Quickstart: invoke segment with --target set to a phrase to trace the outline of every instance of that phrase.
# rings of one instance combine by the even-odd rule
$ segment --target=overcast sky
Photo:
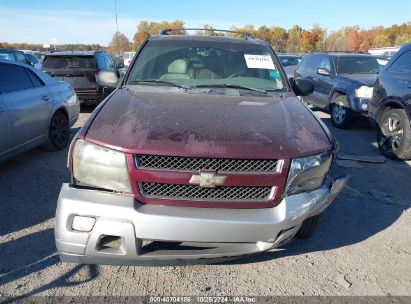
[[[233,26],[242,26],[246,24],[274,26],[273,25],[289,28],[296,24],[304,28],[310,28],[315,22],[330,30],[335,30],[343,26],[358,25],[363,28],[369,28],[380,25],[387,26],[411,21],[411,0],[395,0],[381,2],[373,0],[290,0],[286,1],[270,0],[217,0],[195,1],[180,0],[176,1],[154,0],[149,1],[133,0],[117,0],[119,30],[127,35],[131,40],[139,21],[144,20],[156,21],[177,19],[185,21],[187,27],[201,27],[206,23],[216,28],[228,29]],[[56,38],[57,44],[74,43],[98,43],[102,45],[107,45],[116,29],[114,10],[114,0],[72,0],[68,1],[46,0],[12,0],[8,1],[0,0],[0,41],[13,42],[42,43],[49,43],[51,38]]]

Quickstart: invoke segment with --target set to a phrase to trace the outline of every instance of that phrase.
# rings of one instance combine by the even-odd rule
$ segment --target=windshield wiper
[[[136,80],[132,81],[133,84],[138,83],[152,83],[161,84],[165,84],[180,88],[187,90],[187,89],[191,89],[191,87],[184,85],[182,85],[167,81],[163,80],[153,79],[149,79],[145,80]]]
[[[202,84],[204,85],[199,85],[192,87],[195,88],[227,88],[242,89],[257,92],[265,94],[268,94],[267,90],[249,87],[245,86],[230,84]]]

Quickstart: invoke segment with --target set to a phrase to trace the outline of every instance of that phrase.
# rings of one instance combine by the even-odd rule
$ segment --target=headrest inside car
[[[187,62],[183,59],[175,59],[168,67],[168,73],[173,74],[185,74],[187,71]]]

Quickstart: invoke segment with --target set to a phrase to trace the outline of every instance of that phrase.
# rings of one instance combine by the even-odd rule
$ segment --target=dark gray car
[[[368,54],[343,52],[323,52],[306,54],[295,72],[295,77],[301,77],[313,81],[314,85],[314,93],[302,99],[307,103],[329,111],[333,125],[338,128],[347,128],[350,126],[352,119],[361,115],[367,115],[368,107],[368,103],[372,95],[373,87],[380,69],[377,59]]]
[[[81,102],[87,104],[95,104],[100,102],[109,94],[114,90],[100,85],[97,80],[98,74],[103,71],[110,71],[116,73],[117,78],[121,76],[119,69],[120,67],[115,62],[114,58],[110,53],[103,51],[69,51],[67,52],[53,52],[46,55],[42,64],[42,70],[55,79],[70,83],[74,89]]]
[[[80,108],[79,101],[71,86],[64,82],[57,81],[46,74],[27,65],[0,59],[0,161],[4,160],[26,150],[42,145],[52,150],[60,150],[66,147],[69,141],[69,129],[78,119]]]

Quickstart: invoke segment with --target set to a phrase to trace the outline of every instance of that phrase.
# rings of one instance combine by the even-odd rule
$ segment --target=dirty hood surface
[[[142,93],[129,88],[121,88],[106,103],[94,119],[86,133],[86,140],[130,153],[182,156],[263,159],[286,159],[308,155],[331,148],[331,143],[325,132],[309,110],[300,103],[294,96],[285,94],[285,98],[216,95],[180,93]]]

